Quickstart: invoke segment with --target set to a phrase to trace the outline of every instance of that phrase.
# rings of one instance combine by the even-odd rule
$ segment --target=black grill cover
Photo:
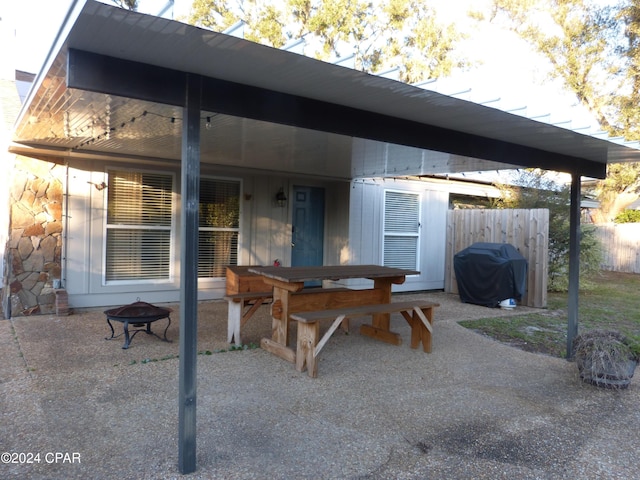
[[[497,307],[501,301],[512,298],[517,300],[521,299],[526,290],[527,261],[512,244],[486,243],[475,243],[454,255],[454,269],[461,301],[491,307]]]

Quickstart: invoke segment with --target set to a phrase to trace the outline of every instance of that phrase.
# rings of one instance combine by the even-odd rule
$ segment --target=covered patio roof
[[[89,0],[75,0],[16,122],[11,152],[77,159],[76,167],[86,160],[121,160],[138,164],[151,161],[172,164],[181,170],[180,282],[179,465],[181,473],[190,473],[196,469],[196,372],[198,229],[199,182],[201,169],[211,166],[293,175],[309,175],[346,180],[359,177],[417,175],[503,168],[507,165],[535,167],[572,173],[569,296],[568,358],[572,337],[577,334],[580,176],[604,178],[607,162],[640,161],[640,151],[628,146],[593,137],[387,79],[165,19],[140,14]]]
[[[15,125],[13,151],[66,156],[135,159],[152,158],[172,162],[180,162],[185,75],[194,74],[202,78],[200,154],[202,164],[302,175],[318,175],[341,179],[402,174],[417,175],[493,169],[508,166],[536,167],[602,178],[607,163],[640,160],[640,151],[630,147],[377,76],[174,21],[133,12],[89,0],[75,1]],[[353,137],[395,145],[392,163],[380,165],[365,157],[351,159]]]

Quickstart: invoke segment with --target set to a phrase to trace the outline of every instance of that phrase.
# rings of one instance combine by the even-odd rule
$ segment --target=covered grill
[[[491,307],[496,307],[503,301],[509,299],[521,300],[526,291],[527,267],[527,261],[512,244],[487,243],[475,243],[454,255],[454,269],[461,301]]]

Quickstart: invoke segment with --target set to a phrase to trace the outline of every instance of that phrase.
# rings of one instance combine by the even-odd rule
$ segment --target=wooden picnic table
[[[282,267],[257,267],[249,268],[249,272],[261,275],[264,283],[273,286],[273,301],[271,306],[272,326],[272,338],[262,338],[261,344],[262,348],[275,354],[295,364],[296,352],[289,347],[289,325],[290,317],[293,313],[352,307],[371,304],[391,303],[392,285],[404,283],[406,276],[420,274],[416,271],[375,265],[341,265],[339,266]],[[390,314],[373,314],[372,325],[361,328],[360,333],[397,345],[401,342],[397,334],[390,331]],[[366,289],[316,288],[304,289],[305,282],[313,281],[354,279],[361,278],[373,280],[373,288]]]

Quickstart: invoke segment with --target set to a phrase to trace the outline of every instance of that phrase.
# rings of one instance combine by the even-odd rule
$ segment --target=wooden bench
[[[306,366],[309,376],[317,378],[317,357],[324,346],[339,325],[349,318],[382,314],[401,313],[411,327],[411,348],[416,348],[422,342],[424,352],[431,352],[433,313],[434,308],[440,305],[436,303],[423,301],[405,301],[352,307],[318,311],[299,312],[292,314],[290,318],[298,322],[297,347],[295,356],[296,370],[303,372]],[[401,343],[400,335],[368,325],[361,325],[360,333],[369,336],[397,345]],[[324,320],[333,320],[332,324],[323,337],[319,340],[319,322]]]
[[[272,290],[271,286],[264,283],[262,276],[247,271],[255,266],[234,266],[227,266],[225,275],[226,279],[226,295],[232,295],[250,292],[266,292]]]
[[[246,323],[254,314],[261,305],[271,303],[272,299],[272,290],[271,286],[264,283],[262,276],[249,272],[251,265],[245,266],[229,265],[226,269],[226,295],[224,298],[228,303],[228,343],[241,344],[240,332]],[[245,307],[249,307],[247,311]]]
[[[241,331],[247,322],[254,314],[260,306],[272,303],[273,296],[271,291],[267,292],[245,292],[224,295],[224,299],[228,301],[228,343],[234,343],[241,346]],[[311,308],[318,308],[337,295],[353,291],[346,288],[337,288],[325,289],[317,287],[313,287],[294,294],[294,300],[299,295],[305,294],[305,299],[309,298],[306,294],[313,294],[313,297],[317,298],[317,302],[310,302],[306,300],[299,305],[297,303],[293,303],[296,308],[303,310]],[[274,310],[272,315],[280,315],[281,309],[277,304],[272,306]]]
[[[235,294],[227,295],[223,298],[228,301],[228,343],[234,343],[241,346],[241,338],[240,333],[242,328],[261,305],[272,302],[272,292],[245,292]],[[249,306],[249,309],[245,311],[246,306]]]

